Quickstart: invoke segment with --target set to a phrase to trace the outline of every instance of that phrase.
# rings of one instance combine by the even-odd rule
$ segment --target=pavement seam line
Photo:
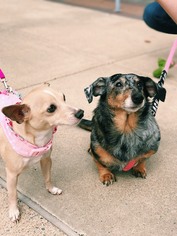
[[[55,217],[55,216],[51,214],[46,210],[39,205],[39,204],[35,202],[25,195],[18,190],[17,189],[18,195],[18,199],[21,201],[33,210],[43,217],[52,224],[64,233],[68,235],[69,236],[84,236],[84,234],[82,233],[78,233],[76,232],[72,229],[66,224],[60,220]],[[1,176],[0,179],[0,184],[3,188],[7,189],[6,186],[6,182]]]
[[[109,65],[111,65],[115,64],[119,62],[123,62],[124,60],[131,59],[131,57],[130,57],[126,57],[121,60],[113,60],[106,63],[98,64],[100,65],[91,66],[87,68],[77,71],[62,75],[59,76],[51,79],[49,80],[44,81],[47,82],[51,82],[65,77],[69,77],[73,75],[77,75],[77,74],[81,73],[94,69]],[[27,89],[27,88],[36,86],[41,84],[41,82],[37,83],[36,83],[29,86],[19,87],[21,88],[16,88],[17,92],[19,90]],[[132,57],[133,58],[140,57],[146,54],[142,53],[135,57]],[[159,51],[159,48],[158,50],[154,50],[150,52],[150,54]],[[166,47],[165,48],[161,48],[160,51],[168,49]]]

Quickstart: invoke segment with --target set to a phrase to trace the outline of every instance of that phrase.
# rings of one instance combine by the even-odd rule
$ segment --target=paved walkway
[[[69,103],[85,110],[85,118],[90,118],[97,102],[96,98],[89,106],[82,90],[98,77],[111,75],[118,72],[127,73],[131,72],[151,77],[159,57],[166,58],[175,36],[158,33],[148,28],[143,21],[110,14],[71,6],[45,0],[33,0],[29,1],[19,0],[0,0],[1,11],[0,20],[0,65],[9,80],[12,87],[18,89],[22,95],[38,84],[49,81],[53,87],[64,92]],[[152,236],[177,236],[177,190],[176,186],[177,172],[176,144],[177,116],[176,96],[177,92],[177,83],[176,68],[172,68],[169,73],[165,85],[168,92],[166,102],[160,104],[157,115],[157,119],[162,132],[162,140],[158,153],[147,162],[148,175],[146,180],[134,178],[130,173],[120,173],[117,177],[118,181],[111,186],[105,187],[99,182],[96,167],[87,152],[89,144],[89,133],[76,127],[59,127],[55,140],[53,151],[53,180],[63,191],[62,196],[52,196],[46,192],[44,186],[39,165],[33,166],[20,176],[18,187],[20,199],[61,229],[68,235],[107,236]],[[21,222],[17,225],[18,229],[17,236],[30,235],[21,229],[25,226],[31,231],[34,226],[30,217],[26,220],[26,215],[25,205],[21,205],[23,213]],[[37,232],[32,235],[61,235],[59,231],[52,233],[54,229],[49,229],[53,225],[48,225],[48,229],[43,234]],[[8,220],[0,229],[2,235],[13,235],[15,234],[9,227],[9,234],[5,231],[8,226]],[[0,160],[0,168],[1,184],[4,184],[5,175],[4,164]],[[6,195],[5,190],[1,189],[2,196]],[[0,207],[6,210],[7,205]],[[40,221],[40,215],[36,222]],[[177,55],[174,59],[177,61]]]

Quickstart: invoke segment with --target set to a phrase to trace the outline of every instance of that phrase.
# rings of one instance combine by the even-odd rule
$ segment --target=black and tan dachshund
[[[91,121],[83,119],[79,125],[80,127],[91,131],[91,140],[90,151],[98,168],[100,180],[104,184],[108,186],[116,180],[115,175],[116,171],[127,171],[132,168],[134,175],[138,177],[146,178],[147,172],[146,174],[145,160],[158,151],[160,140],[160,131],[155,119],[150,110],[151,108],[149,100],[157,94],[165,92],[165,89],[160,87],[151,79],[147,77],[140,76],[133,74],[116,74],[110,77],[100,77],[85,90],[86,95],[89,102],[92,102],[93,96],[100,96],[98,105],[94,111],[93,119]]]

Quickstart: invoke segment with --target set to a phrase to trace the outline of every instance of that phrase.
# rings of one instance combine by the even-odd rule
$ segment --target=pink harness
[[[37,157],[42,155],[49,151],[52,146],[53,136],[51,139],[45,146],[40,147],[33,144],[29,142],[19,135],[14,131],[12,125],[12,121],[3,114],[1,110],[2,110],[3,107],[15,104],[17,104],[21,103],[21,99],[20,99],[15,91],[14,91],[10,93],[5,90],[0,92],[0,124],[8,140],[12,147],[16,152],[24,157]]]

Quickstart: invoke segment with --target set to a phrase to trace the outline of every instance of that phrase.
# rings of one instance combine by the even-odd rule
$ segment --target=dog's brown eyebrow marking
[[[141,80],[137,77],[135,75],[133,79],[137,82]]]
[[[121,77],[118,79],[123,82],[124,85],[126,80],[125,77]]]

